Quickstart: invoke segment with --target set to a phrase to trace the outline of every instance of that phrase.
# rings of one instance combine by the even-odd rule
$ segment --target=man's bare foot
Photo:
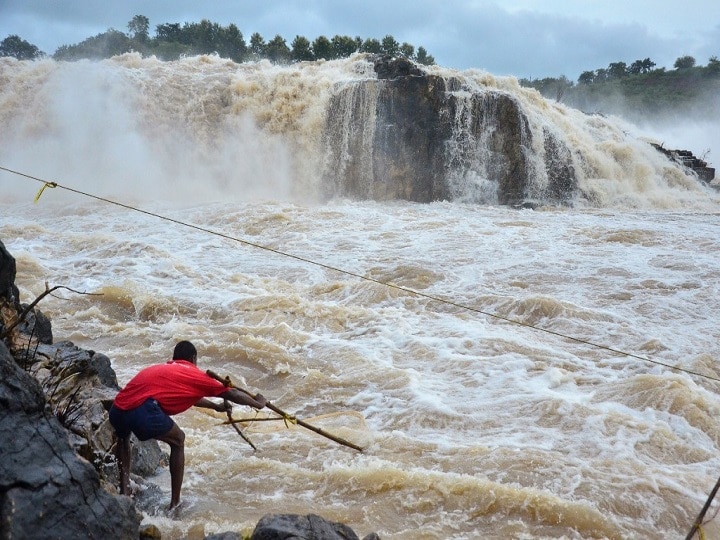
[[[184,502],[180,502],[172,503],[172,501],[166,510],[166,514],[168,518],[174,519],[178,519],[180,514],[185,507]]]

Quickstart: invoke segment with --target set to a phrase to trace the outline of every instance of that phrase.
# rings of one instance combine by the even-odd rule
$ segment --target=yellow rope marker
[[[38,202],[45,189],[49,187],[51,188],[55,188],[57,187],[57,183],[53,182],[45,182],[41,188],[39,190],[34,199],[34,203]]]

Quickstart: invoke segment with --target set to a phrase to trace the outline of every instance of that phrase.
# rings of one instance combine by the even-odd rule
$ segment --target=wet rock
[[[329,521],[317,515],[311,514],[305,516],[293,514],[271,514],[263,517],[258,523],[251,536],[251,540],[286,540],[290,538],[300,540],[360,540],[352,529],[343,524]]]
[[[12,307],[17,311],[20,311],[19,294],[18,288],[15,284],[16,270],[16,263],[14,258],[6,249],[5,245],[0,240],[0,299],[4,299]]]
[[[651,142],[650,145],[667,157],[672,161],[681,165],[696,175],[698,179],[708,184],[714,181],[715,177],[715,168],[709,167],[706,161],[696,157],[690,150],[679,150],[667,149],[661,144]]]
[[[69,443],[67,433],[56,417],[46,409],[44,396],[39,384],[17,365],[4,343],[0,342],[0,440],[4,441],[0,447],[0,528],[6,538],[137,538],[141,517],[136,511],[130,498],[114,496],[102,488],[97,472],[89,463],[78,456]]]
[[[427,72],[407,59],[382,56],[370,57],[378,78],[344,83],[331,97],[325,130],[329,161],[334,166],[324,176],[326,195],[378,200],[400,199],[423,203],[462,198],[466,202],[497,202],[514,206],[534,197],[563,204],[573,199],[577,187],[577,180],[569,146],[557,136],[544,131],[545,164],[540,166],[532,159],[534,143],[527,116],[520,103],[512,94],[491,88],[484,89],[470,88],[455,77],[445,77]]]

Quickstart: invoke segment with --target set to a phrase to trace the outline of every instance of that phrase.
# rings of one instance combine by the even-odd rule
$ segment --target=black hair
[[[189,341],[179,341],[175,347],[173,354],[173,360],[186,360],[192,362],[194,362],[197,356],[197,351],[194,345]]]

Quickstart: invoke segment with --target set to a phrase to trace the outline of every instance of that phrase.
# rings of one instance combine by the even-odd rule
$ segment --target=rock
[[[679,150],[667,149],[661,144],[650,142],[653,147],[674,162],[682,166],[696,175],[698,179],[708,184],[714,181],[715,177],[715,168],[708,167],[706,162],[698,158],[689,150]]]
[[[311,514],[304,516],[293,514],[269,514],[260,519],[249,540],[360,540],[354,531],[344,524],[329,521],[317,515]]]
[[[384,55],[377,58],[374,66],[374,70],[377,74],[378,79],[394,79],[399,77],[416,76],[423,76],[424,72],[411,61],[402,57],[393,57]]]
[[[107,356],[79,348],[67,340],[53,345],[50,321],[36,307],[28,312],[26,321],[16,326],[5,340],[14,347],[9,352],[5,341],[0,341],[2,377],[0,383],[0,472],[0,537],[18,538],[51,537],[100,537],[104,531],[112,538],[137,537],[138,518],[131,498],[113,496],[117,483],[117,468],[112,451],[114,436],[108,420],[107,408],[119,390],[116,377]],[[14,282],[15,262],[0,241],[1,322],[6,328],[18,318],[22,306]],[[146,476],[151,475],[165,458],[155,440],[134,444],[132,472]],[[49,524],[54,519],[69,522],[51,532],[32,528],[34,523]],[[103,517],[106,512],[112,513],[113,517]]]
[[[224,532],[215,534],[207,535],[204,540],[242,540],[242,536],[238,533],[234,532]]]
[[[339,165],[326,173],[324,180],[328,197],[339,196],[378,200],[400,199],[424,203],[445,200],[462,200],[466,202],[497,202],[501,204],[518,205],[529,199],[541,199],[545,202],[568,203],[578,187],[569,146],[556,135],[544,130],[544,170],[537,170],[538,165],[532,160],[534,142],[528,118],[520,103],[512,94],[494,89],[479,91],[471,89],[457,78],[429,74],[407,59],[376,56],[371,58],[378,79],[353,81],[338,88],[331,99],[327,116],[325,133],[330,163]]]
[[[18,288],[15,284],[16,270],[16,264],[15,260],[6,249],[4,244],[0,240],[0,299],[5,299],[16,311],[20,311],[19,294]]]
[[[141,527],[139,531],[139,540],[161,540],[162,536],[160,531],[156,526],[152,524],[148,524]]]
[[[27,313],[24,321],[18,325],[18,330],[22,333],[36,338],[40,343],[49,344],[53,343],[52,327],[51,322],[48,317],[43,314],[36,306],[34,309]],[[27,306],[25,303],[21,305],[22,310],[25,310]]]
[[[3,532],[3,538],[137,538],[141,516],[136,512],[131,498],[115,496],[103,489],[96,471],[89,463],[78,456],[69,443],[67,433],[55,416],[45,408],[45,399],[38,382],[20,368],[10,354],[4,343],[0,342],[0,440],[4,441],[0,447],[0,528]]]
[[[108,420],[108,409],[119,389],[116,376],[110,365],[110,361],[105,355],[80,348],[68,340],[52,344],[40,344],[32,348],[33,354],[29,361],[23,357],[23,365],[32,365],[37,378],[49,399],[51,410],[62,418],[64,426],[72,432],[71,443],[79,455],[95,465],[103,480],[113,486],[118,484],[117,468],[112,450],[114,443],[114,431]],[[133,435],[131,473],[145,477],[152,475],[165,458],[156,440],[140,442]]]

